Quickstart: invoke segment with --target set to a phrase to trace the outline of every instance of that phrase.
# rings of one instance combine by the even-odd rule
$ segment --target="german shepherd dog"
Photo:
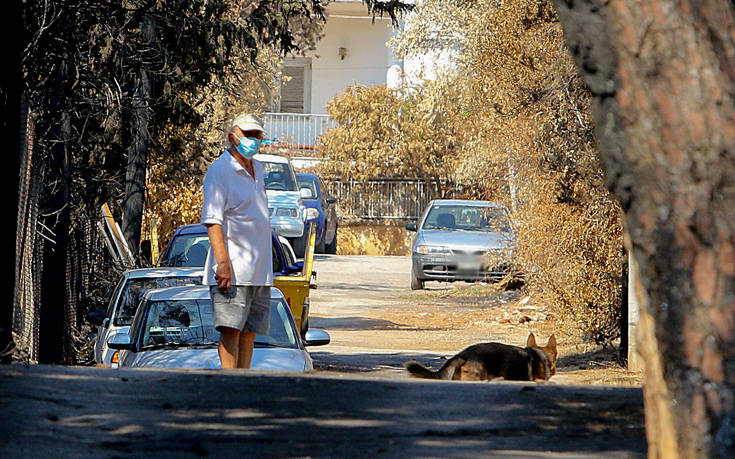
[[[546,346],[541,347],[536,344],[535,337],[532,332],[528,338],[525,348],[494,342],[476,344],[466,348],[445,362],[439,370],[434,371],[426,368],[416,361],[405,362],[406,369],[413,377],[450,380],[473,381],[491,380],[497,378],[520,381],[547,380],[555,374],[555,367],[557,355],[557,345],[555,335],[551,335]]]

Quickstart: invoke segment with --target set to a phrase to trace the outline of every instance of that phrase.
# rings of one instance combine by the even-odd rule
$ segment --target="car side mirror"
[[[96,309],[87,313],[87,317],[89,321],[96,325],[100,325],[104,326],[103,322],[106,318],[106,313],[100,309]]]
[[[405,228],[410,231],[417,231],[417,223],[415,222],[408,222],[407,224],[406,222]]]
[[[131,336],[127,333],[117,333],[109,339],[107,343],[109,348],[114,349],[123,350],[130,349],[131,343]]]
[[[313,195],[312,190],[308,187],[301,187],[300,190],[300,194],[301,198],[306,199],[312,199]]]
[[[333,204],[337,202],[337,198],[333,196],[330,196],[326,198],[326,202],[329,204]]]
[[[320,346],[329,344],[331,340],[330,336],[325,330],[317,329],[308,329],[305,335],[304,344],[306,346]]]

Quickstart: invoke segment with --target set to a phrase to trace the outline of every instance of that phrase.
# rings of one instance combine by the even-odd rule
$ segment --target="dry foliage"
[[[563,316],[576,322],[588,338],[600,343],[609,343],[618,336],[624,269],[621,209],[604,186],[590,113],[590,93],[577,73],[564,42],[562,30],[552,3],[546,0],[484,0],[473,2],[446,2],[439,0],[424,0],[417,6],[407,29],[394,40],[394,49],[405,57],[435,52],[442,47],[457,50],[454,67],[442,70],[443,76],[426,90],[436,101],[444,95],[436,87],[449,84],[457,95],[455,116],[448,124],[456,129],[453,135],[461,143],[448,174],[460,182],[484,191],[476,196],[507,201],[512,206],[517,224],[517,262],[526,275],[531,288],[549,298]]]
[[[429,93],[433,91],[450,91],[451,87],[428,84],[414,90],[401,93],[383,85],[367,87],[361,86],[350,87],[330,101],[326,109],[331,117],[341,125],[329,131],[319,139],[319,149],[322,155],[329,160],[319,172],[323,175],[347,179],[364,180],[380,177],[395,177],[416,178],[424,180],[430,185],[435,196],[443,196],[446,182],[452,181],[450,164],[460,145],[454,124],[457,120],[454,101],[457,99],[448,94],[443,104],[433,104]]]

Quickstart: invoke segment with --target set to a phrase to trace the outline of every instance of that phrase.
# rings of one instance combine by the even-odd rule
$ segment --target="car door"
[[[110,336],[110,332],[112,327],[112,319],[114,315],[119,295],[128,278],[128,274],[124,273],[114,290],[111,296],[106,313],[106,318],[102,325],[98,326],[98,330],[94,350],[95,363],[103,363],[105,350],[107,349],[106,343]]]

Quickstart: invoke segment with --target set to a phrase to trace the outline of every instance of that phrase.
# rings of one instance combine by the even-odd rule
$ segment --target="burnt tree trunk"
[[[594,96],[593,109],[608,185],[624,207],[632,252],[641,273],[634,286],[641,308],[639,344],[646,368],[645,398],[647,431],[650,457],[734,456],[735,448],[735,201],[735,6],[731,1],[651,0],[643,2],[587,0],[555,0],[568,45]]]
[[[139,250],[145,198],[146,169],[149,145],[149,138],[150,104],[152,97],[152,80],[144,63],[140,62],[133,83],[133,100],[128,123],[128,133],[129,144],[127,154],[128,159],[125,183],[125,196],[123,206],[123,218],[122,231],[137,265],[140,264]],[[142,34],[152,47],[155,39],[155,24],[151,13],[146,12],[142,15],[141,28]]]

